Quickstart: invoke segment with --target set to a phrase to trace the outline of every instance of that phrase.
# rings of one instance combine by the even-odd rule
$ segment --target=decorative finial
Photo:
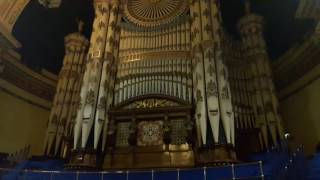
[[[250,14],[251,12],[251,5],[250,0],[245,0],[245,12],[246,14]]]
[[[84,32],[83,31],[84,22],[82,20],[78,19],[77,18],[78,28],[78,32],[80,33]]]

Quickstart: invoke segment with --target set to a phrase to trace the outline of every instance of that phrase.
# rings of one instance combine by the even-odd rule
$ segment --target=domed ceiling
[[[148,27],[152,27],[168,23],[172,21],[178,16],[184,13],[186,9],[187,5],[187,1],[183,0],[127,0],[127,3],[125,3],[125,14],[128,20],[137,25],[140,26]]]

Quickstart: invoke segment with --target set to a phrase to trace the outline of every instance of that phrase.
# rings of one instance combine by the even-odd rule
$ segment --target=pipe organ
[[[191,61],[189,52],[181,51],[183,52],[173,52],[167,53],[165,57],[161,52],[155,52],[148,54],[137,54],[130,56],[119,57],[119,60],[117,76],[117,81],[115,85],[115,105],[119,104],[135,97],[153,94],[160,94],[175,97],[190,102],[192,101],[192,84],[190,76],[191,76]]]
[[[120,48],[120,57],[130,54],[165,51],[190,51],[190,20],[186,15],[173,24],[166,25],[162,27],[156,28],[149,28],[147,29],[136,27],[130,24],[124,23],[121,24],[121,32],[120,41],[121,39]]]
[[[215,0],[204,1],[200,0],[187,1],[183,0],[94,0],[95,16],[88,55],[80,92],[80,105],[73,119],[73,132],[74,145],[67,168],[93,168],[102,167],[108,169],[164,167],[191,167],[199,165],[216,165],[237,162],[236,151],[239,155],[244,148],[251,152],[268,148],[278,142],[278,137],[282,137],[282,132],[272,80],[263,38],[261,17],[249,13],[239,21],[239,28],[243,41],[235,41],[223,31],[219,2]]]
[[[244,57],[247,61],[247,71],[250,82],[252,105],[256,120],[255,126],[261,130],[260,139],[262,148],[268,148],[271,146],[276,145],[279,139],[283,139],[283,129],[281,124],[281,120],[279,112],[279,104],[275,92],[268,54],[266,48],[266,43],[263,37],[263,18],[250,12],[250,5],[247,1],[246,6],[246,16],[239,20],[238,26],[242,39],[242,46],[245,50]]]

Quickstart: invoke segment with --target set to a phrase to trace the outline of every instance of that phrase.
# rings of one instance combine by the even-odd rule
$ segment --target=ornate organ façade
[[[216,0],[195,0],[191,1],[179,0],[95,0],[94,5],[96,14],[80,93],[80,103],[75,116],[71,116],[73,135],[68,135],[73,138],[73,148],[68,168],[139,168],[162,167],[184,167],[237,162],[236,151],[241,151],[244,142],[251,143],[251,150],[261,150],[277,143],[282,133],[268,60],[262,33],[262,18],[249,12],[239,23],[239,29],[242,35],[242,42],[233,41],[223,30],[219,6]],[[53,155],[62,156],[64,154],[57,149],[65,149],[63,144],[54,140],[61,132],[55,128],[50,118],[48,132],[51,138],[46,144],[46,154],[52,154],[52,147],[57,148]]]

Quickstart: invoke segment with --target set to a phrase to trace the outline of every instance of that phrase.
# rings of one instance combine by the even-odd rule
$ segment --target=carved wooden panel
[[[171,120],[171,144],[179,145],[181,144],[185,144],[186,142],[186,135],[185,120],[183,119],[175,119]]]
[[[161,121],[142,121],[138,123],[138,143],[137,141],[138,146],[153,146],[162,145],[163,143],[163,122]]]
[[[117,147],[124,147],[129,146],[128,140],[129,136],[129,130],[131,123],[132,122],[120,122],[122,123],[118,123],[117,126],[116,144]]]
[[[139,100],[132,103],[124,107],[124,109],[135,109],[152,108],[169,107],[179,106],[179,104],[175,102],[164,99],[152,98],[146,98],[148,99]]]

